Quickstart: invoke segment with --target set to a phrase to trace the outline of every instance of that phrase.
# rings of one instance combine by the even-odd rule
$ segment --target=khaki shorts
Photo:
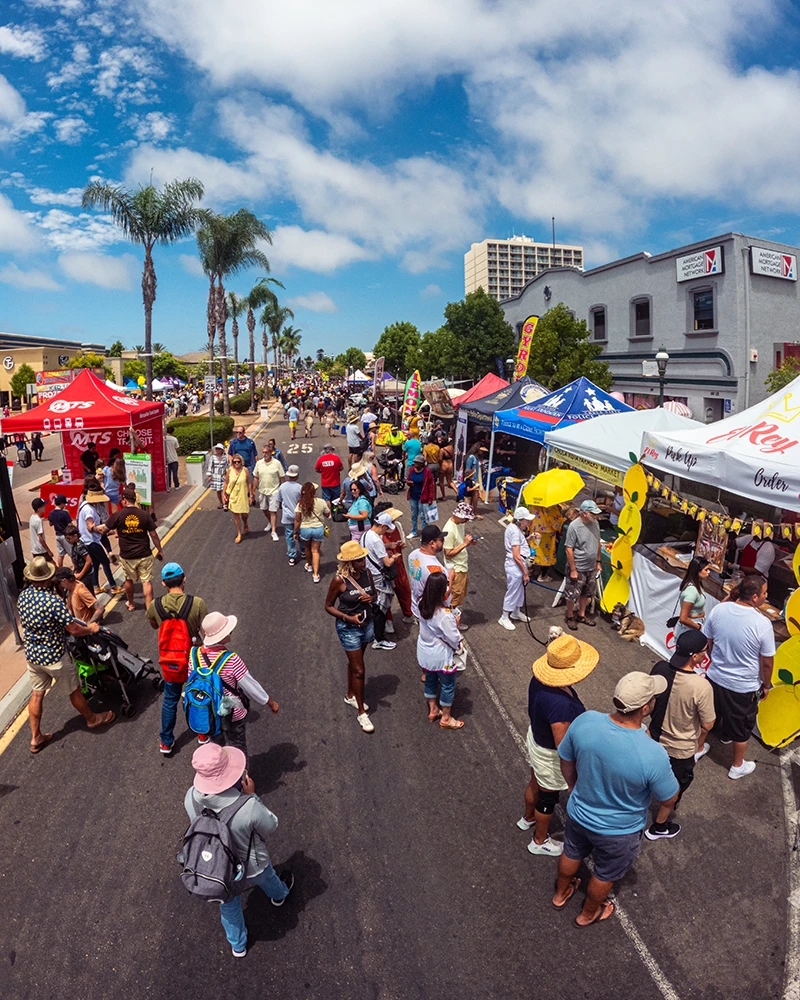
[[[277,492],[273,494],[258,493],[259,508],[263,511],[274,512],[278,512],[280,508],[280,504]]]
[[[526,741],[529,763],[532,770],[540,787],[550,791],[560,791],[568,788],[560,767],[560,759],[557,750],[539,747],[535,742],[531,728],[529,725]]]
[[[134,582],[151,582],[153,574],[153,556],[149,556],[138,559],[130,560],[120,559],[120,564],[124,572],[126,580]]]
[[[77,669],[75,663],[69,655],[65,655],[62,659],[51,664],[45,665],[34,664],[27,660],[27,667],[32,683],[32,690],[36,692],[42,692],[59,683],[65,683],[69,694],[79,688]]]
[[[451,590],[450,607],[462,607],[466,598],[468,586],[468,572],[463,572],[455,571],[452,584]]]

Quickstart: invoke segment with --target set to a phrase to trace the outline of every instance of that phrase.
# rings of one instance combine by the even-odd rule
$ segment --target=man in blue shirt
[[[292,402],[289,407],[288,414],[289,425],[291,432],[291,439],[296,440],[296,433],[300,412],[297,406]]]
[[[574,720],[558,747],[562,772],[571,794],[568,802],[563,852],[559,859],[557,890],[552,903],[558,909],[563,909],[580,884],[577,873],[583,859],[593,853],[595,868],[589,883],[583,909],[574,922],[581,928],[612,916],[614,905],[607,898],[615,882],[625,875],[638,854],[651,798],[660,806],[672,805],[677,798],[679,788],[664,747],[651,739],[641,724],[654,709],[656,696],[666,691],[667,679],[632,671],[619,681],[613,696],[615,710],[610,716],[590,710]]]
[[[252,474],[257,458],[257,449],[254,440],[246,436],[244,425],[236,428],[236,435],[231,440],[229,447],[228,453],[231,458],[238,455],[242,458],[246,467]]]

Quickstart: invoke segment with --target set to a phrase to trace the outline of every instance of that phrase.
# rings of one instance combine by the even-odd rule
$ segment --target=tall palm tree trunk
[[[225,416],[230,416],[230,396],[228,382],[228,365],[227,356],[226,323],[228,316],[228,312],[221,274],[218,279],[216,302],[216,319],[219,342],[222,386],[223,412]]]
[[[156,295],[156,289],[157,281],[151,253],[152,246],[148,244],[145,248],[145,260],[142,281],[142,290],[145,315],[145,374],[146,382],[145,391],[147,401],[152,400],[153,361],[152,354],[152,310]]]
[[[253,310],[250,308],[247,315],[247,325],[249,337],[249,358],[250,362],[249,383],[251,400],[250,405],[251,410],[255,410],[255,360],[254,356],[255,346],[254,332],[255,326],[255,318]]]
[[[211,277],[207,307],[207,324],[209,367],[209,374],[216,378],[216,366],[214,360],[214,349],[216,329],[216,296],[213,277]]]
[[[234,395],[238,395],[239,389],[239,371],[238,348],[238,338],[239,330],[237,318],[235,314],[232,319],[232,332],[233,344],[234,366]]]
[[[262,335],[263,357],[263,373],[265,385],[267,380],[268,358],[268,345],[267,328],[265,327]]]

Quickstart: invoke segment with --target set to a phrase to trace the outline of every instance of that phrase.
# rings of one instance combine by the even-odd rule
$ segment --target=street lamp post
[[[515,359],[512,357],[510,357],[505,360],[506,374],[508,381],[511,381],[515,366]]]
[[[659,386],[659,406],[663,408],[664,402],[664,392],[666,371],[670,358],[668,353],[662,345],[655,357],[658,368]]]

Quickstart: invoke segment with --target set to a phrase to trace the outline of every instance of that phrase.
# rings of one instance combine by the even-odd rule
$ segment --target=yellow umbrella
[[[584,482],[579,474],[573,470],[555,468],[539,474],[525,487],[522,493],[522,500],[529,507],[535,506],[549,507],[572,500],[584,487]]]

